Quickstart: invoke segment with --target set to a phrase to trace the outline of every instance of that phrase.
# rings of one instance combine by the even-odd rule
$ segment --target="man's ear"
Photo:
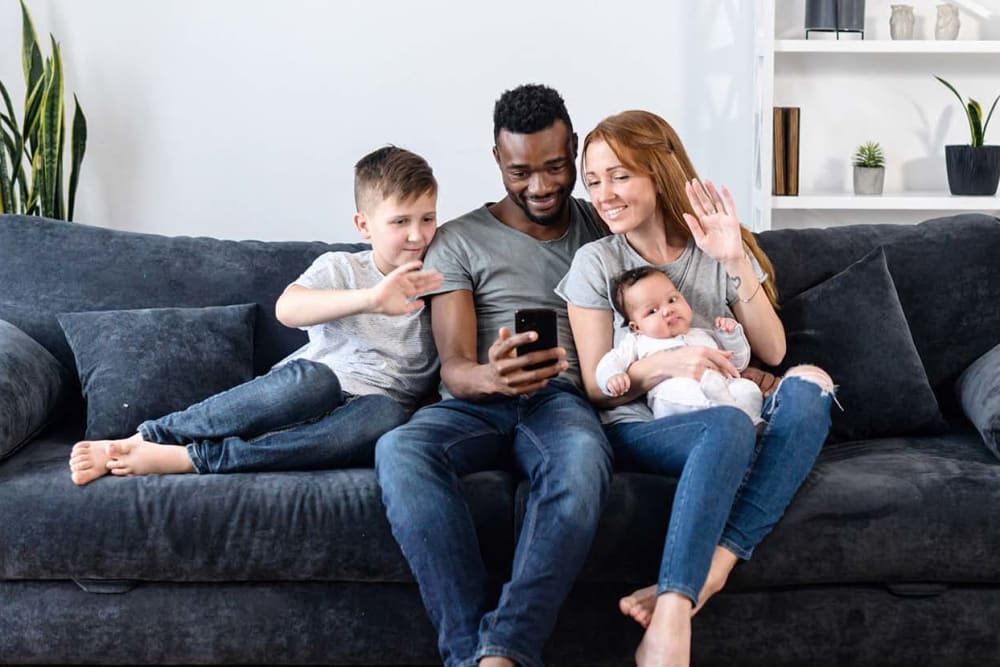
[[[354,223],[362,239],[366,240],[370,240],[371,234],[367,217],[363,212],[357,212],[353,218]]]
[[[578,136],[576,132],[573,132],[571,136],[571,149],[573,157],[576,158],[578,154]]]
[[[501,165],[501,161],[498,148],[495,144],[492,149],[493,156],[498,167],[502,166]]]

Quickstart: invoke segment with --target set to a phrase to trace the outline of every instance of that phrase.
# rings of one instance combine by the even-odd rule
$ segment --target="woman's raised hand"
[[[695,242],[700,249],[719,263],[740,259],[745,253],[741,236],[741,227],[730,192],[723,185],[721,197],[712,182],[706,180],[704,184],[695,178],[685,183],[685,191],[695,215],[684,213],[684,219],[692,233]]]

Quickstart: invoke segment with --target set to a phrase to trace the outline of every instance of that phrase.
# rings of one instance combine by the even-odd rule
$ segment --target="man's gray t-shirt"
[[[328,366],[336,373],[343,391],[356,395],[380,394],[388,396],[411,408],[415,408],[421,398],[433,390],[437,379],[438,359],[429,322],[429,310],[426,306],[413,313],[397,316],[372,313],[362,313],[303,328],[309,336],[309,342],[275,366],[281,365],[293,359],[308,359]],[[376,286],[385,277],[375,264],[371,250],[356,253],[331,252],[320,255],[294,283],[312,289],[364,289]]]
[[[424,262],[424,269],[442,272],[444,280],[436,294],[469,289],[473,294],[477,324],[478,363],[488,363],[488,349],[497,338],[499,328],[505,326],[514,331],[514,311],[527,308],[552,308],[557,312],[559,345],[566,349],[569,368],[558,377],[580,387],[579,367],[564,301],[555,294],[554,288],[567,271],[577,250],[586,244],[609,233],[588,202],[571,198],[566,202],[570,209],[570,224],[565,234],[557,239],[543,242],[504,224],[493,215],[485,205],[441,226],[430,247]],[[441,394],[450,397],[442,383]]]
[[[556,288],[556,293],[566,301],[579,307],[614,311],[614,346],[628,333],[627,322],[612,306],[611,284],[624,270],[651,265],[629,245],[623,233],[600,239],[581,248],[575,257],[569,271]],[[715,317],[735,317],[730,306],[739,298],[722,265],[698,249],[693,240],[689,240],[688,245],[677,259],[664,265],[654,265],[669,277],[688,302],[692,310],[692,327],[713,329]],[[644,399],[640,398],[625,405],[601,412],[602,422],[613,423],[650,420],[652,415]],[[756,275],[762,281],[768,279],[753,256],[749,255]]]

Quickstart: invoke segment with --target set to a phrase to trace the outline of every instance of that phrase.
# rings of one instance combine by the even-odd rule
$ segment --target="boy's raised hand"
[[[442,285],[443,275],[436,271],[420,271],[423,262],[414,260],[398,267],[382,279],[373,289],[373,312],[391,315],[405,315],[416,311],[424,306],[424,301],[416,296],[435,290]]]

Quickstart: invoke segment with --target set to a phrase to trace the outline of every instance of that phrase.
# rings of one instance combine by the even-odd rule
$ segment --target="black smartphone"
[[[539,308],[535,309],[520,309],[515,311],[515,332],[520,333],[530,331],[537,331],[538,337],[536,341],[517,347],[518,356],[524,355],[534,351],[547,350],[558,346],[558,336],[557,315],[555,310],[547,308]],[[555,364],[556,360],[550,362],[525,366],[526,370],[533,370]]]

